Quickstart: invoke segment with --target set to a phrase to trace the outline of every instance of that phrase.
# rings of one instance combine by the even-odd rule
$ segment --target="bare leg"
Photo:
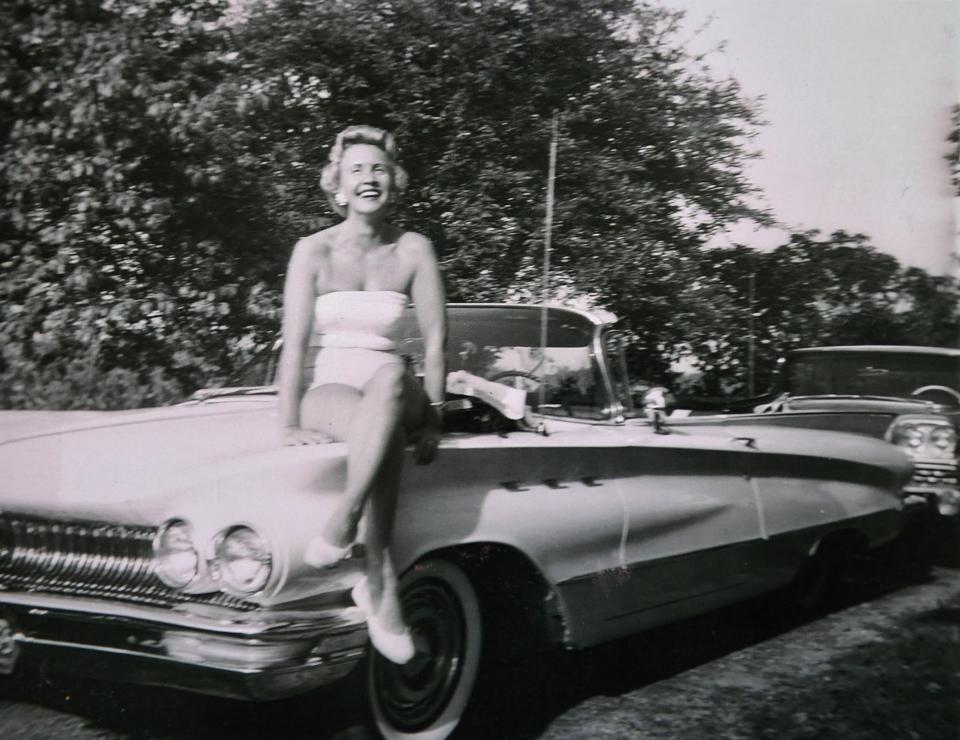
[[[428,399],[419,383],[411,375],[404,375],[403,406],[401,412],[400,424],[390,442],[385,459],[374,482],[374,491],[369,504],[366,537],[368,558],[367,571],[370,599],[379,621],[388,632],[402,633],[407,629],[399,598],[398,579],[391,551],[391,545],[404,458],[405,445],[409,432],[415,432],[424,422]]]
[[[406,374],[401,365],[382,367],[366,385],[362,394],[350,386],[331,384],[312,389],[304,396],[301,412],[304,426],[326,433],[334,439],[348,442],[348,472],[346,488],[322,533],[323,539],[333,546],[345,546],[355,539],[357,526],[365,502],[380,474],[381,468],[390,457],[390,495],[395,498],[402,462],[404,438],[394,438],[405,429],[415,429],[422,421],[426,399],[418,383]]]
[[[333,385],[313,389],[304,400],[303,417],[309,426],[348,443],[348,477],[347,486],[321,535],[330,545],[343,546],[355,539],[358,523],[366,501],[370,501],[366,533],[367,555],[367,586],[372,609],[378,623],[386,633],[405,634],[406,628],[399,599],[397,576],[390,549],[406,441],[406,430],[414,430],[423,423],[427,400],[420,385],[400,367],[384,367],[365,386],[362,396],[349,386]]]
[[[397,446],[395,439],[400,428],[404,397],[404,368],[398,364],[381,368],[365,386],[359,403],[356,407],[346,440],[348,444],[348,471],[346,488],[321,535],[331,545],[342,547],[355,540],[358,524],[363,508],[382,466],[394,447],[396,456],[402,457],[402,438]]]
[[[395,518],[406,436],[402,429],[398,429],[392,440],[385,460],[374,483],[374,490],[369,500],[366,533],[368,586],[373,606],[386,630],[390,632],[401,633],[406,629],[399,600],[397,576],[390,549]]]

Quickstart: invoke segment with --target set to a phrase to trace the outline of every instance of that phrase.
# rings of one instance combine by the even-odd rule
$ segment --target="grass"
[[[847,740],[864,740],[878,738],[904,738],[914,740],[943,740],[960,737],[960,596],[934,610],[915,617],[899,630],[887,630],[882,641],[862,645],[853,652],[832,661],[817,683],[800,686],[785,696],[780,694],[761,710],[747,716],[748,735],[759,738],[843,738]]]

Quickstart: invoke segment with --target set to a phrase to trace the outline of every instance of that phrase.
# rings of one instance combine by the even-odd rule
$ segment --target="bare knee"
[[[322,432],[331,436],[338,441],[344,440],[355,417],[362,397],[356,389],[338,384],[331,384],[308,390],[301,399],[300,412],[301,425],[305,428]]]
[[[363,392],[366,397],[373,396],[385,404],[400,405],[403,400],[405,389],[404,375],[406,371],[402,365],[392,364],[380,368],[366,385]]]

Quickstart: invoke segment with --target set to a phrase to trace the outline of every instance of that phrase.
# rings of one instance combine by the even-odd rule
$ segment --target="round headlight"
[[[186,521],[173,519],[162,524],[153,542],[155,572],[162,582],[173,588],[184,588],[197,576],[199,565],[199,556],[192,539],[192,528]]]
[[[226,588],[243,594],[250,594],[260,590],[266,585],[272,570],[272,556],[268,543],[250,527],[236,526],[229,529],[219,538],[216,546],[214,563],[217,575]]]
[[[903,424],[897,426],[892,435],[892,442],[897,445],[912,448],[918,448],[924,443],[924,432],[918,427],[911,424]]]
[[[946,451],[948,450],[952,452],[956,446],[956,433],[952,427],[941,426],[934,429],[930,434],[930,443],[940,450]]]

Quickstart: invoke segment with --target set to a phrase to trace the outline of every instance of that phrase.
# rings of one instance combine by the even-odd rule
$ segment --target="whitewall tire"
[[[389,740],[441,740],[448,737],[456,728],[464,714],[477,678],[483,639],[479,602],[470,580],[460,568],[447,560],[431,559],[416,564],[400,580],[401,597],[405,617],[413,632],[418,654],[406,665],[394,665],[371,649],[367,670],[367,689],[373,721],[381,735]]]

